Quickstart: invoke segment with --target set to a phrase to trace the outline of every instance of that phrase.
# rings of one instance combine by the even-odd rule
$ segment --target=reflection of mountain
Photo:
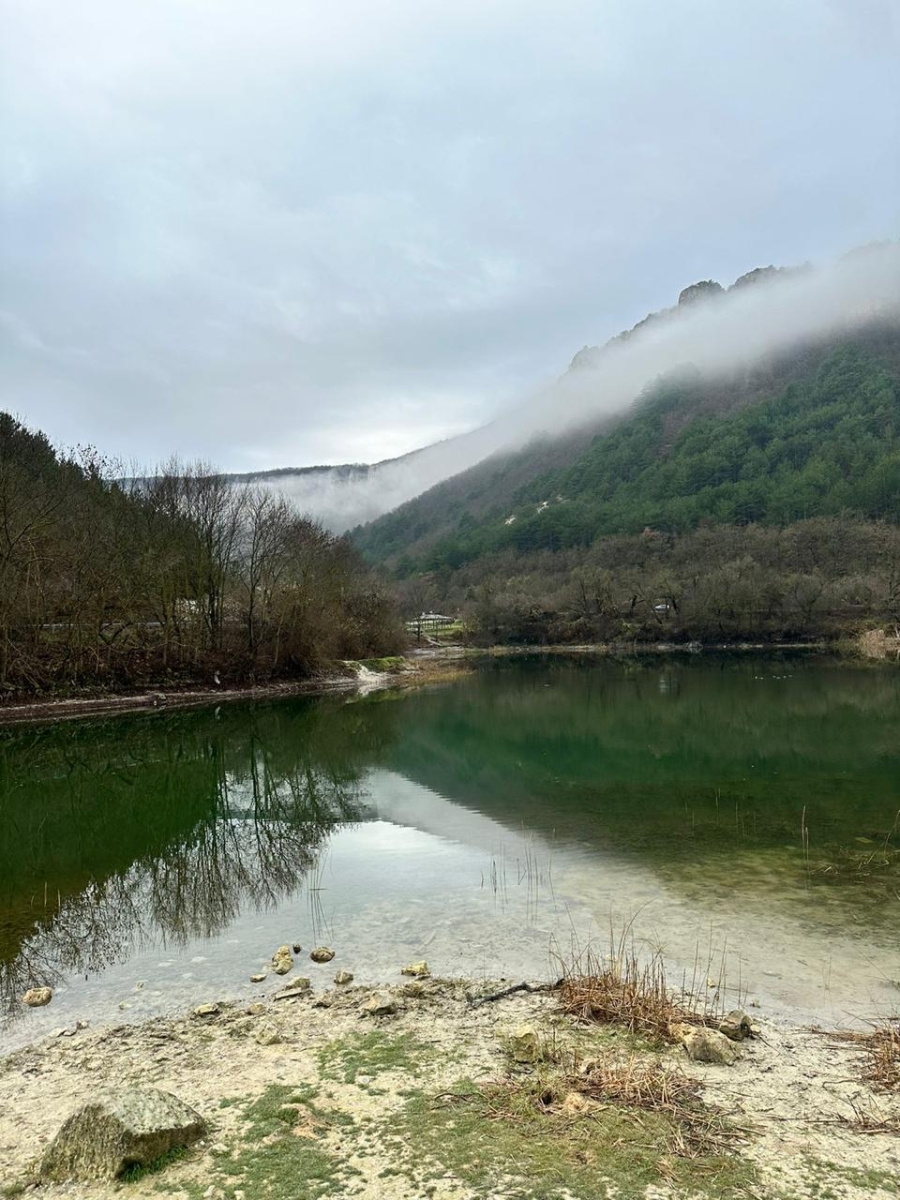
[[[123,958],[146,937],[161,937],[169,943],[220,932],[244,905],[267,906],[298,888],[318,846],[338,822],[355,819],[361,811],[357,783],[361,768],[380,754],[349,707],[307,703],[187,714],[76,725],[7,736],[0,744],[0,956],[0,1002],[11,1008],[25,986],[55,978],[59,972],[90,972]]]
[[[795,844],[803,808],[818,839],[836,840],[888,829],[895,811],[900,771],[896,734],[900,680],[893,672],[872,672],[802,660],[727,660],[717,664],[704,660],[604,662],[600,668],[579,660],[501,663],[465,683],[422,696],[386,759],[386,765],[443,796],[487,814],[512,829],[526,827],[552,836],[670,857],[681,852],[731,854],[736,840],[761,846]]]

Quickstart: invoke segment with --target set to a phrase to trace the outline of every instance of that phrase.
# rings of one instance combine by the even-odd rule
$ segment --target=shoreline
[[[410,647],[401,656],[405,665],[399,670],[360,673],[347,663],[347,673],[318,675],[311,678],[216,688],[199,688],[189,684],[173,688],[158,687],[135,692],[121,692],[15,702],[0,701],[0,728],[29,724],[46,724],[99,716],[198,708],[249,700],[274,700],[299,696],[313,697],[356,692],[362,694],[393,687],[403,688],[448,677],[449,664],[475,659],[533,656],[559,656],[598,657],[667,655],[796,653],[801,652],[834,656],[864,663],[884,660],[861,651],[855,642],[818,642],[752,643],[616,643],[468,646],[461,645]]]
[[[127,1184],[135,1200],[167,1194],[181,1200],[248,1200],[294,1188],[291,1194],[385,1200],[569,1197],[576,1200],[615,1195],[658,1199],[748,1197],[784,1200],[827,1195],[844,1200],[887,1200],[900,1176],[900,1141],[895,1134],[863,1130],[853,1114],[874,1111],[900,1123],[900,1096],[876,1093],[860,1078],[860,1050],[815,1032],[764,1019],[734,1066],[691,1062],[680,1047],[656,1046],[617,1027],[582,1023],[562,1012],[557,991],[519,992],[472,1003],[510,982],[427,978],[380,988],[343,986],[321,993],[282,990],[249,1004],[211,1002],[179,1016],[120,1026],[66,1030],[0,1058],[0,1195],[73,1196],[83,1200],[106,1200],[120,1193],[121,1183],[36,1184],[33,1165],[67,1116],[104,1088],[134,1085],[168,1090],[195,1108],[211,1126],[207,1137],[178,1160]],[[665,1120],[655,1112],[558,1096],[561,1062],[580,1064],[595,1059],[638,1062],[690,1080],[710,1112],[734,1129],[725,1158],[711,1151],[685,1158],[664,1150]],[[480,1112],[479,1089],[499,1086],[498,1096],[534,1086],[544,1098],[536,1109]],[[544,1048],[536,1061],[514,1060],[508,1040],[530,1029]],[[607,1139],[608,1125],[625,1150],[624,1156]],[[385,1011],[370,1011],[374,995]]]

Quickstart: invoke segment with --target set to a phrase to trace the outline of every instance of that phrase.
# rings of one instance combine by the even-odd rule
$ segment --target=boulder
[[[310,953],[310,958],[313,962],[321,964],[329,962],[335,957],[335,953],[331,948],[322,946],[313,949]]]
[[[36,987],[27,990],[22,998],[24,1004],[30,1007],[41,1007],[49,1004],[52,999],[53,995],[52,989],[48,987]]]
[[[421,961],[406,965],[401,970],[401,974],[418,978],[429,978],[431,973],[427,962]]]
[[[399,1006],[397,1000],[389,992],[379,991],[372,994],[362,1007],[363,1013],[373,1016],[383,1016],[397,1013]]]
[[[293,968],[293,959],[290,947],[286,945],[282,945],[274,954],[272,960],[272,966],[275,973],[279,975],[285,975]]]
[[[334,983],[340,986],[350,984],[354,979],[353,973],[346,970],[339,970],[334,977]]]
[[[727,1065],[731,1065],[736,1061],[740,1054],[734,1043],[722,1033],[717,1030],[704,1027],[682,1026],[680,1030],[680,1037],[689,1057],[694,1061]]]
[[[98,1096],[68,1118],[43,1156],[40,1170],[41,1178],[46,1181],[115,1179],[131,1167],[148,1165],[173,1150],[188,1146],[206,1134],[206,1124],[198,1113],[172,1094],[151,1088],[126,1088]]]
[[[262,1023],[254,1034],[254,1039],[260,1046],[268,1046],[280,1043],[282,1040],[281,1036],[275,1026],[269,1023]]]
[[[250,976],[250,983],[259,983],[264,981],[267,977],[267,972],[259,972],[261,973],[254,974]]]
[[[288,991],[292,992],[299,991],[308,991],[311,987],[311,982],[309,977],[297,976],[285,984],[283,991]]]
[[[719,1030],[732,1041],[740,1041],[753,1036],[753,1028],[750,1018],[741,1010],[732,1010],[720,1021]]]

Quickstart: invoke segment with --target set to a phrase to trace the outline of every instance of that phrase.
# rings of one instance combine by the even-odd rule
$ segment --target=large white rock
[[[206,1134],[206,1124],[197,1112],[170,1093],[151,1088],[126,1088],[113,1092],[103,1093],[70,1116],[44,1154],[41,1165],[41,1178],[50,1181],[111,1179],[121,1176],[129,1167],[148,1165],[174,1149],[188,1146]]]

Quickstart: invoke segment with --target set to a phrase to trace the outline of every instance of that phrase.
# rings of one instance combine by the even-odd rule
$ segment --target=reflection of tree
[[[0,849],[0,1010],[15,1013],[23,990],[37,983],[52,984],[67,974],[96,972],[151,942],[175,944],[221,932],[245,907],[269,908],[299,888],[332,828],[362,815],[359,777],[390,740],[391,715],[365,706],[306,702],[210,713],[179,714],[154,724],[144,718],[92,726],[88,737],[43,737],[39,749],[28,738],[0,745],[0,803],[10,818]],[[34,895],[44,895],[45,903],[34,908]]]

